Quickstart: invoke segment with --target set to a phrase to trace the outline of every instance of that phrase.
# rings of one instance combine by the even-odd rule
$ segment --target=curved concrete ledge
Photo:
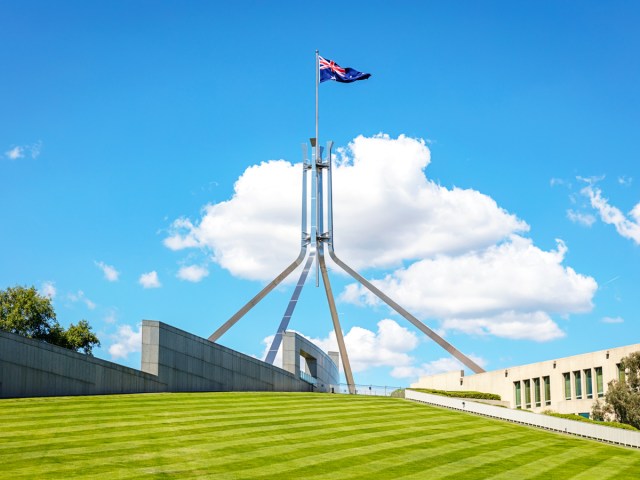
[[[564,419],[551,416],[489,405],[465,399],[453,398],[419,392],[408,389],[404,391],[406,399],[437,406],[449,408],[495,418],[554,431],[636,448],[640,448],[640,432],[621,429],[589,423]]]

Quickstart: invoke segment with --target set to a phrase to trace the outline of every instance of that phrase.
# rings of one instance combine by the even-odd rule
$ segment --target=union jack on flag
[[[325,59],[319,55],[320,82],[331,80],[343,83],[350,83],[355,81],[368,79],[371,75],[368,73],[363,73],[349,67],[343,68],[331,60]]]

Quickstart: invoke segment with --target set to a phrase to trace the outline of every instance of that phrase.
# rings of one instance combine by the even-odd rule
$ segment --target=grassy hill
[[[22,479],[69,478],[131,479],[136,478],[187,478],[208,477],[218,479],[320,478],[487,479],[638,478],[640,470],[640,451],[603,444],[409,402],[402,399],[323,394],[243,393],[205,393],[201,394],[159,394],[0,400],[0,478]]]

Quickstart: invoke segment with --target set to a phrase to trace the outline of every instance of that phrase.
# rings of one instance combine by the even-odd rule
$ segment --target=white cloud
[[[593,215],[585,213],[578,212],[571,209],[567,210],[567,218],[574,223],[577,223],[589,227],[595,223],[596,219]]]
[[[48,281],[47,281],[42,284],[40,291],[41,294],[51,299],[54,299],[57,293],[57,291],[54,282]]]
[[[601,321],[604,323],[612,324],[623,323],[624,321],[624,319],[623,318],[618,316],[616,317],[611,317],[605,316],[607,317],[603,317]]]
[[[520,313],[513,311],[509,311],[485,318],[447,318],[442,323],[442,328],[446,330],[454,330],[470,334],[481,335],[493,335],[499,337],[513,339],[525,339],[543,342],[563,337],[565,334],[546,312],[540,311]]]
[[[21,146],[16,146],[6,151],[5,154],[6,157],[11,160],[17,160],[23,158],[28,155],[33,159],[37,158],[40,154],[43,142],[39,141],[33,144]]]
[[[99,267],[103,272],[105,279],[111,282],[116,282],[119,278],[119,272],[112,265],[108,265],[101,261],[99,262],[95,261],[95,265]]]
[[[427,179],[424,172],[430,161],[430,153],[424,141],[401,136],[395,139],[380,135],[370,138],[359,136],[345,149],[340,150],[334,171],[335,241],[339,253],[356,268],[400,266],[404,261],[417,259],[440,253],[458,253],[491,245],[510,234],[529,230],[527,224],[497,206],[493,199],[475,190],[443,187]],[[236,276],[253,279],[269,280],[294,258],[299,247],[299,231],[301,164],[294,165],[282,160],[274,160],[249,167],[237,181],[233,197],[229,200],[205,206],[201,219],[194,222],[183,217],[174,221],[169,236],[163,241],[167,247],[176,250],[192,247],[205,248],[212,252],[213,260]]]
[[[17,146],[5,152],[5,156],[10,159],[12,160],[16,160],[24,157],[24,148],[19,146]]]
[[[571,268],[562,265],[567,248],[560,240],[556,250],[545,251],[535,247],[529,239],[514,235],[502,244],[456,256],[441,255],[431,259],[421,260],[373,282],[379,288],[414,314],[439,319],[444,330],[450,329],[477,334],[490,334],[508,338],[524,338],[541,341],[560,337],[564,334],[550,317],[550,313],[563,314],[586,312],[592,308],[591,300],[598,286],[593,278],[578,274]],[[341,294],[341,300],[357,304],[376,305],[380,302],[360,284],[350,284]]]
[[[196,283],[199,282],[204,278],[209,275],[209,271],[204,267],[196,265],[192,265],[190,266],[185,266],[180,268],[177,274],[177,277],[184,280]]]
[[[142,335],[141,328],[141,324],[137,324],[137,330],[134,331],[130,325],[120,325],[116,334],[111,337],[116,341],[108,348],[109,353],[113,359],[126,359],[130,353],[141,351]]]
[[[443,357],[420,365],[416,367],[397,367],[392,374],[397,378],[417,378],[428,375],[432,375],[459,370],[464,370],[465,368],[459,361],[451,357]],[[470,355],[471,359],[480,366],[484,367],[487,362],[483,359],[476,356]]]
[[[77,293],[70,293],[66,296],[71,302],[75,303],[80,302],[85,304],[88,309],[92,310],[96,308],[96,304],[85,296],[84,292],[82,290],[78,290]]]
[[[359,136],[346,149],[337,149],[334,172],[335,244],[339,256],[356,269],[400,269],[377,282],[381,289],[415,314],[438,319],[441,328],[514,338],[527,338],[541,341],[560,337],[564,333],[551,317],[589,311],[597,285],[593,279],[562,265],[567,247],[559,240],[557,250],[543,251],[521,235],[529,229],[526,223],[498,206],[492,198],[472,189],[446,188],[428,179],[424,173],[430,162],[430,151],[424,141],[400,136],[396,140],[381,134],[370,138]],[[282,160],[273,160],[248,168],[237,181],[232,199],[205,206],[199,219],[180,218],[174,221],[164,243],[170,249],[199,248],[211,252],[212,260],[236,276],[252,279],[270,280],[292,260],[299,248],[299,220],[301,164],[294,165]],[[378,303],[360,286],[350,285],[342,293],[341,300],[364,304]],[[599,177],[584,179],[595,184]]]
[[[355,373],[362,372],[373,367],[410,367],[415,359],[408,354],[418,346],[419,340],[415,333],[400,325],[393,320],[383,319],[377,323],[377,331],[373,331],[360,327],[354,326],[344,336],[346,346],[352,370]],[[325,338],[313,338],[302,335],[324,351],[339,351],[335,334],[332,330]],[[274,336],[269,336],[263,340],[265,347],[262,358],[265,358]],[[279,351],[274,363],[278,366],[282,364],[281,350]]]
[[[156,271],[152,271],[150,272],[141,274],[138,281],[145,289],[152,288],[158,288],[162,286],[160,282]]]
[[[409,354],[421,343],[419,337],[413,332],[390,319],[385,319],[378,322],[376,332],[360,327],[353,327],[345,335],[345,342],[351,366],[354,373],[359,373],[374,367],[391,367],[390,375],[395,378],[417,378],[421,376],[455,370],[461,370],[466,368],[453,358],[443,358],[427,363],[416,365],[416,359]],[[332,330],[325,338],[316,338],[304,336],[325,351],[339,351],[335,334]],[[269,336],[263,340],[265,347],[262,358],[265,358],[274,336]],[[475,362],[482,366],[486,364],[485,360],[473,355],[469,355]],[[274,365],[282,365],[281,348],[276,357]],[[339,369],[342,373],[342,364]]]
[[[616,207],[610,205],[607,199],[603,197],[600,189],[591,184],[589,184],[580,191],[589,198],[591,205],[598,213],[603,222],[614,226],[619,234],[624,238],[631,239],[635,244],[640,244],[640,203],[636,204],[631,211],[628,218]]]

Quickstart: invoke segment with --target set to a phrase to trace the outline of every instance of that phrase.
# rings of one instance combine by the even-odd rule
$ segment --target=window
[[[520,409],[521,407],[521,385],[520,381],[516,381],[518,382],[514,382],[515,394],[515,404],[516,408]]]
[[[618,375],[618,379],[620,383],[626,382],[625,381],[625,370],[619,362],[618,364],[616,364]]]
[[[545,401],[545,405],[550,405],[551,403],[551,398],[550,381],[550,377],[548,376],[544,376],[546,377],[543,377]]]
[[[541,404],[541,395],[540,382],[540,378],[535,378],[534,381],[534,394],[535,406],[540,408]]]
[[[526,408],[531,408],[531,389],[530,380],[524,380],[525,396],[525,402]]]
[[[592,372],[592,370],[590,369],[585,369],[584,371],[586,392],[586,397],[589,399],[593,398]]]
[[[564,383],[565,399],[567,400],[571,400],[571,387],[570,374],[570,372],[563,373]]]
[[[596,380],[596,385],[598,397],[603,397],[604,395],[604,389],[603,376],[602,367],[597,367],[595,368]]]
[[[573,371],[574,379],[576,399],[582,399],[582,384],[581,371]]]

